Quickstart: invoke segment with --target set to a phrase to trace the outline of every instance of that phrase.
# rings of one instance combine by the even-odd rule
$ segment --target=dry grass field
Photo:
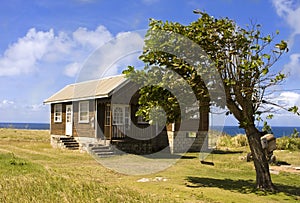
[[[5,129],[0,129],[0,202],[240,202],[300,202],[300,173],[281,170],[271,176],[278,189],[277,193],[272,193],[254,190],[255,173],[253,163],[248,163],[243,159],[249,151],[247,147],[220,150],[216,153],[208,155],[207,160],[214,162],[214,166],[200,164],[199,153],[187,153],[172,166],[162,171],[153,174],[133,176],[121,174],[104,167],[88,154],[77,151],[71,151],[60,149],[55,149],[50,146],[48,131],[44,131]],[[291,164],[300,166],[300,151],[275,151],[278,160],[287,162]],[[133,155],[122,155],[128,158]],[[137,180],[146,180],[141,183]]]

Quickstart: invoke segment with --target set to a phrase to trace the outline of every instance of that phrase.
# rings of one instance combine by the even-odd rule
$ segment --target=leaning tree
[[[179,23],[150,19],[149,28],[145,38],[145,45],[144,50],[140,58],[146,65],[144,70],[137,70],[130,66],[125,72],[131,79],[137,81],[147,74],[155,75],[160,73],[162,79],[170,70],[175,72],[183,78],[190,86],[194,92],[198,101],[200,112],[207,111],[211,104],[211,97],[208,84],[203,81],[208,78],[212,81],[217,81],[213,75],[207,74],[207,68],[211,67],[207,61],[207,56],[217,70],[218,76],[221,80],[224,93],[224,98],[220,98],[219,101],[214,100],[214,104],[223,107],[225,104],[229,111],[239,121],[239,126],[245,130],[248,141],[253,157],[256,174],[256,180],[257,188],[270,190],[274,190],[274,186],[271,179],[268,162],[264,155],[260,140],[261,136],[261,132],[255,125],[256,120],[261,114],[270,110],[270,105],[275,103],[267,100],[266,93],[269,88],[282,82],[286,77],[282,72],[271,69],[283,54],[288,51],[287,44],[284,40],[275,43],[275,36],[279,33],[277,32],[271,35],[263,35],[259,24],[253,24],[244,28],[237,25],[234,21],[227,18],[222,18],[218,19],[211,16],[206,13],[198,11],[193,11],[201,16],[197,20],[187,25],[183,25]],[[148,115],[149,106],[158,105],[162,105],[165,109],[169,109],[172,116],[169,116],[170,121],[176,120],[176,113],[179,108],[178,103],[172,94],[160,87],[149,85],[141,89],[140,105],[139,114]],[[183,36],[202,48],[206,55],[195,53],[197,51],[192,44],[185,43],[182,38],[174,37],[174,33]],[[177,81],[168,80],[169,85],[177,85]],[[176,53],[170,51],[164,52],[169,45]],[[198,72],[197,66],[204,66],[206,63],[206,68],[201,68],[202,71]],[[288,109],[297,113],[297,107]],[[186,61],[185,58],[193,58],[193,61]],[[156,31],[163,31],[166,35]],[[164,38],[169,36],[168,42]],[[180,53],[182,49],[186,53]],[[198,56],[198,60],[194,59]],[[162,68],[157,69],[158,66]]]

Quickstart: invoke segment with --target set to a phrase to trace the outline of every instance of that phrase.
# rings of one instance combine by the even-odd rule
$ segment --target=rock
[[[163,181],[163,182],[167,181],[167,179],[162,177],[155,177],[154,181]]]
[[[162,177],[155,177],[154,179],[144,178],[137,180],[137,182],[148,182],[152,181],[153,182],[162,182],[160,181],[164,182],[168,180],[167,179]]]
[[[137,182],[149,182],[151,180],[148,178],[144,178],[137,180]]]

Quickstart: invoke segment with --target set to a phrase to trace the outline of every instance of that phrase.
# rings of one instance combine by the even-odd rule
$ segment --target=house
[[[207,141],[205,139],[208,126],[208,111],[205,122],[201,124],[205,130],[200,135],[197,129],[189,129],[190,124],[194,121],[189,121],[181,126],[184,131],[177,133],[178,125],[163,126],[159,127],[151,125],[142,118],[135,115],[138,108],[139,89],[136,84],[130,81],[123,75],[119,75],[110,77],[68,85],[44,101],[45,104],[50,104],[51,112],[50,132],[52,145],[57,146],[62,143],[67,146],[68,142],[71,147],[79,143],[79,147],[86,150],[96,145],[100,145],[113,146],[117,149],[124,152],[139,154],[150,154],[165,149],[173,153],[185,151],[184,145],[188,145],[190,151],[198,151],[204,146]]]

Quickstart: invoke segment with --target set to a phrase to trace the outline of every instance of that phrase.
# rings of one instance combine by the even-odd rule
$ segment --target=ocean
[[[285,136],[290,136],[294,131],[295,128],[299,133],[300,131],[300,127],[294,127],[288,126],[290,127],[277,126],[273,126],[272,129],[272,131],[275,137],[277,138]],[[225,127],[218,126],[214,126],[210,129],[221,131],[229,135],[233,136],[237,134],[245,134],[245,133],[244,129],[240,128],[237,126],[223,126]],[[261,131],[261,126],[260,129]]]
[[[49,130],[50,128],[50,124],[48,123],[0,123],[0,128],[5,128],[24,129],[43,130]],[[219,126],[214,126],[210,129],[221,131],[229,135],[233,136],[237,134],[245,134],[245,131],[237,126],[223,126],[225,127]],[[283,127],[275,126],[273,127],[272,128],[273,134],[277,137],[288,136],[292,134],[295,128],[296,130],[300,132],[300,127]]]
[[[50,128],[50,124],[46,123],[0,123],[0,128],[7,128],[20,129],[24,129],[41,130],[49,130]]]

